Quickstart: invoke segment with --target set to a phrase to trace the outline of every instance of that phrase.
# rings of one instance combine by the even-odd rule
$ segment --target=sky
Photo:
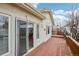
[[[38,4],[38,7],[36,8],[40,9],[47,8],[55,10],[61,9],[66,10],[71,10],[73,8],[77,9],[79,6],[79,4],[75,3],[74,4],[70,3],[42,3]]]
[[[69,16],[72,12],[72,8],[75,12],[76,13],[79,9],[79,4],[77,3],[36,3],[34,4],[35,8],[36,8],[40,10],[41,10],[45,8],[51,9],[52,13],[54,19],[55,25],[61,25],[59,26],[63,25],[64,26],[67,22],[68,20],[69,22],[68,14]]]

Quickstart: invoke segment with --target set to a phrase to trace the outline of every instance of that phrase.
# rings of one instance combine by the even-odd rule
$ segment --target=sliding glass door
[[[16,23],[17,21],[16,26],[17,24],[16,29],[16,34],[17,32],[16,38],[16,42],[17,40],[16,45],[16,47],[17,51],[16,49],[17,55],[20,55],[18,56],[22,55],[27,52],[27,47],[26,43],[27,45],[26,37],[27,39],[26,33],[27,33],[26,29],[26,25],[27,25],[26,21],[18,20],[17,18]]]
[[[28,35],[29,45],[29,49],[33,48],[33,43],[34,39],[33,41],[34,36],[33,38],[34,34],[34,24],[30,22],[29,22],[27,26],[28,28]]]
[[[24,21],[22,20],[24,19],[18,19],[17,17],[16,22],[16,55],[18,55],[19,56],[24,54],[28,51],[26,50],[31,50],[29,49],[33,48],[33,40],[34,36],[33,38],[34,34],[33,36],[34,32],[34,24],[30,22]]]

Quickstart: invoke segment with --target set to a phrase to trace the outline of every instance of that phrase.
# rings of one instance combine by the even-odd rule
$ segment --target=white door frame
[[[26,28],[26,46],[27,52],[31,50],[34,46],[34,22],[26,20],[27,19],[24,20],[21,18],[16,17],[15,22],[16,22],[15,29],[16,34],[15,32],[16,37],[15,42],[16,40],[15,48],[16,52],[15,50],[15,55],[17,55],[18,50],[17,52],[18,49],[17,48],[19,38],[18,40],[17,35],[17,20],[19,20],[27,22]],[[29,24],[29,23],[33,23],[33,46],[30,50],[29,47],[29,39],[28,34],[29,36],[29,29],[27,27]]]
[[[15,27],[17,28],[15,29],[16,31],[15,30],[16,34],[15,33],[16,37],[15,42],[16,40],[15,48],[16,52],[15,50],[15,54],[17,57],[18,49],[18,42],[19,44],[18,40],[19,40],[17,36],[18,35],[17,26],[17,20],[25,21],[26,23],[26,49],[28,52],[28,39],[27,35],[28,37],[27,32],[27,23],[29,23],[25,20],[21,18],[17,18],[17,16],[15,20],[16,24]]]

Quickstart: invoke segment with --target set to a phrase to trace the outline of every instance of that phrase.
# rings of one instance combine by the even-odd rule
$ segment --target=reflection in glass
[[[29,23],[28,26],[28,28],[29,32],[28,30],[29,34],[29,48],[30,50],[33,46],[33,23]]]
[[[4,53],[8,52],[8,22],[9,18],[6,16],[4,16],[0,15],[0,55],[4,54]]]
[[[18,55],[24,55],[22,54],[26,53],[26,23],[27,22],[23,21],[18,20],[17,23],[18,27],[17,25],[18,29],[17,28],[18,33],[18,36],[17,36],[19,40],[18,48],[19,47],[18,49],[19,51],[18,50]]]

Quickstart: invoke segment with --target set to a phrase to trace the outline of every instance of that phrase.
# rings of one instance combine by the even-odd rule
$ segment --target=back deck
[[[32,51],[25,56],[72,56],[73,54],[71,50],[64,37],[65,36],[60,35],[57,35],[53,36],[47,41],[43,43],[36,48]]]

